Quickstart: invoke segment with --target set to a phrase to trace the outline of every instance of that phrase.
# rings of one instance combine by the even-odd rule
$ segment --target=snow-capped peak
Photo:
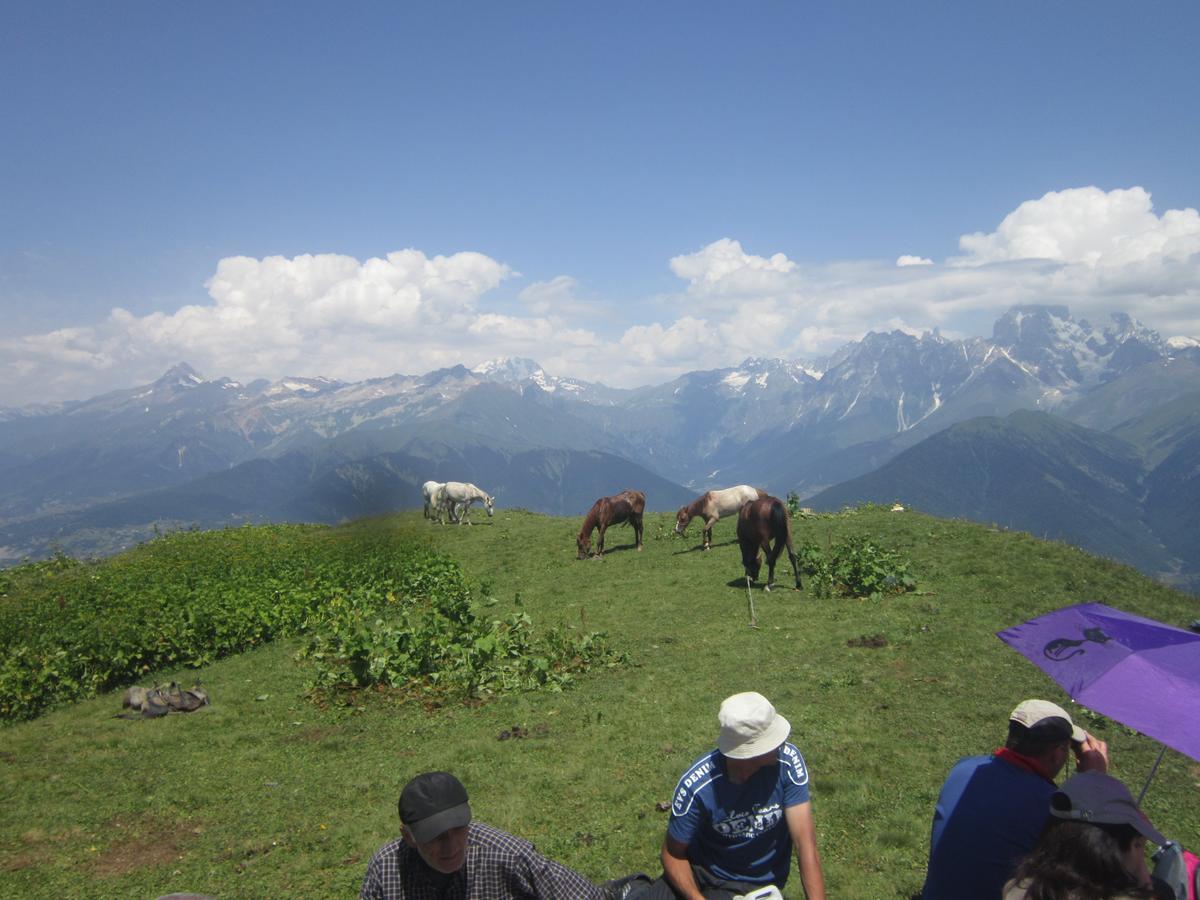
[[[1200,339],[1181,335],[1179,336],[1173,336],[1167,339],[1165,343],[1167,347],[1173,350],[1179,350],[1191,348],[1200,348]]]
[[[195,372],[190,365],[185,362],[181,362],[168,370],[153,384],[153,388],[183,387],[187,388],[204,383],[204,379]]]
[[[546,374],[540,365],[533,360],[527,358],[511,357],[499,357],[482,363],[471,369],[472,373],[489,380],[501,382],[517,382],[531,379],[539,383],[547,378]]]
[[[341,382],[323,376],[307,377],[287,376],[272,384],[265,392],[267,396],[277,396],[285,394],[295,394],[307,396],[313,396],[341,386]]]

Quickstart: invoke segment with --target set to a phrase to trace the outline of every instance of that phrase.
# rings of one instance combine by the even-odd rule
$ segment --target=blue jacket
[[[942,788],[934,814],[927,876],[922,895],[925,900],[999,900],[1017,862],[1033,848],[1048,818],[1050,800],[1056,786],[1038,774],[994,756],[965,757],[953,767]]]

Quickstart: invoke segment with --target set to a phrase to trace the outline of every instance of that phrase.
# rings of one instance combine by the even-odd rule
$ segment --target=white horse
[[[489,519],[494,513],[494,498],[473,484],[452,481],[444,484],[441,489],[440,496],[440,504],[448,511],[451,521],[460,524],[464,521],[471,525],[468,517],[470,506],[475,502],[481,502],[486,509]]]
[[[440,505],[440,492],[445,484],[431,480],[425,482],[422,486],[422,491],[424,502],[424,508],[423,512],[424,518],[428,519],[433,518],[436,511],[439,511]]]
[[[706,492],[691,503],[680,508],[677,514],[675,533],[682,536],[693,518],[704,517],[705,525],[702,536],[704,550],[710,549],[711,545],[712,528],[719,519],[738,512],[745,503],[768,496],[763,491],[748,485],[740,485],[729,488]]]

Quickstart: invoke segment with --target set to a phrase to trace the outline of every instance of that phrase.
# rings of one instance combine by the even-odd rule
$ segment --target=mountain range
[[[1200,340],[1163,337],[1123,313],[1098,326],[1072,318],[1064,306],[1013,307],[996,322],[990,338],[951,339],[938,334],[870,333],[823,360],[748,359],[736,367],[687,373],[667,383],[628,390],[552,375],[532,360],[514,359],[352,382],[306,376],[242,383],[226,378],[208,380],[182,362],[151,384],[70,403],[0,409],[0,562],[45,555],[57,546],[72,554],[105,553],[167,527],[212,527],[246,521],[300,520],[330,522],[420,504],[419,484],[428,479],[473,481],[497,496],[497,503],[561,515],[582,514],[595,497],[633,486],[645,490],[651,510],[673,509],[706,487],[752,482],[782,496],[791,490],[823,508],[859,500],[904,501],[929,512],[975,518],[1062,538],[1188,586],[1200,571],[1197,466],[1200,456]]]

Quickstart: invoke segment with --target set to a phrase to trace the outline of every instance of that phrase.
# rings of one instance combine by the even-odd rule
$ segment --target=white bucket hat
[[[1061,740],[1065,741],[1069,739],[1078,743],[1084,742],[1087,736],[1086,732],[1074,723],[1067,711],[1052,702],[1036,699],[1032,699],[1021,702],[1011,713],[1010,721],[1024,726],[1028,729],[1056,736],[1061,735]]]
[[[721,705],[718,716],[720,731],[717,748],[724,756],[734,759],[747,759],[765,754],[781,746],[790,734],[791,725],[762,694],[755,692],[744,692],[728,697]]]

